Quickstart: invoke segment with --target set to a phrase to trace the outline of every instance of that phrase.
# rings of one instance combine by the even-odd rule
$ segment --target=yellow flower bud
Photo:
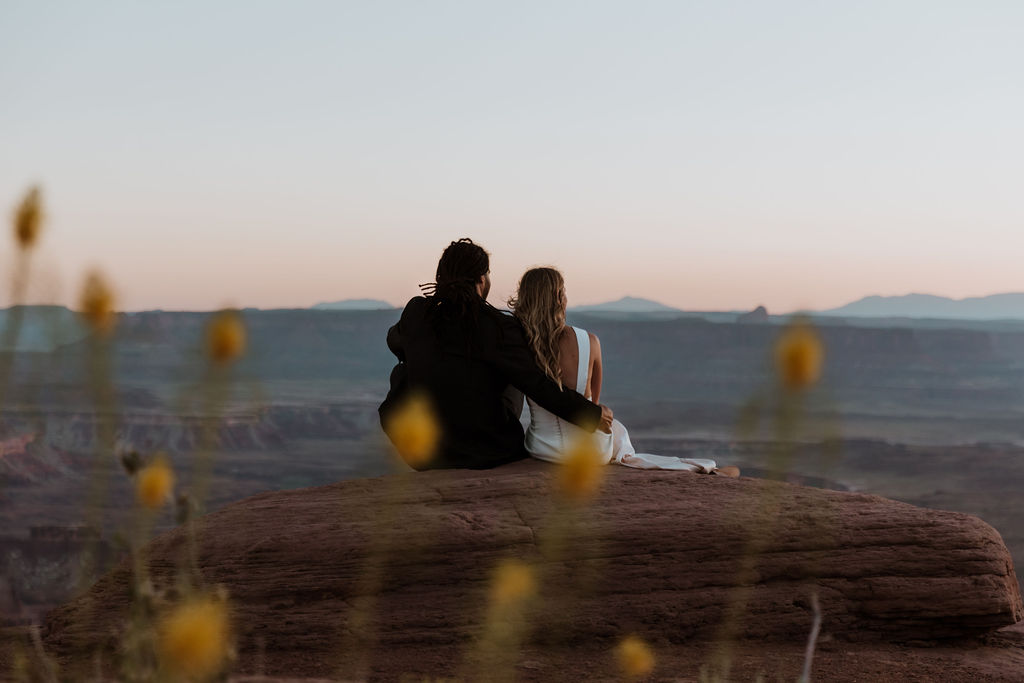
[[[229,622],[227,606],[223,600],[212,597],[201,597],[191,599],[175,607],[159,624],[159,653],[162,666],[171,673],[194,679],[208,678],[222,669],[229,652]]]
[[[559,489],[566,498],[575,502],[582,502],[590,500],[598,493],[605,474],[605,464],[603,455],[589,434],[575,441],[566,452],[559,471],[558,482]]]
[[[785,330],[776,343],[775,352],[776,369],[781,382],[789,390],[801,390],[809,387],[818,381],[823,363],[824,351],[819,335],[811,326],[805,323],[796,323]]]
[[[44,215],[41,198],[41,193],[38,187],[31,187],[16,209],[13,220],[15,237],[18,244],[22,249],[29,249],[35,244],[41,231]]]
[[[79,304],[81,314],[88,324],[98,333],[106,334],[111,331],[116,321],[113,293],[102,274],[97,271],[92,271],[87,276],[82,291]]]
[[[434,457],[441,438],[441,427],[428,398],[421,394],[414,394],[405,399],[386,421],[385,431],[403,460],[413,468],[418,468],[426,465]]]
[[[505,560],[497,566],[491,586],[490,598],[493,605],[500,607],[507,607],[532,596],[535,592],[535,581],[532,567],[518,560]]]
[[[648,675],[654,670],[655,660],[652,650],[644,641],[635,636],[628,636],[622,640],[616,648],[615,654],[621,671],[626,678],[640,678]]]
[[[208,324],[206,334],[206,350],[209,358],[219,364],[226,364],[232,362],[245,353],[247,337],[245,325],[242,316],[238,311],[229,309],[216,313]]]
[[[166,458],[159,456],[136,473],[136,497],[140,504],[150,509],[157,509],[167,502],[171,497],[175,481],[175,476]]]

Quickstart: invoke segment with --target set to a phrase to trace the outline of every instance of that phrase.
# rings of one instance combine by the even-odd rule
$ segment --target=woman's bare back
[[[595,403],[599,400],[594,394],[599,395],[600,389],[598,385],[600,374],[595,372],[595,367],[599,367],[600,361],[600,347],[596,336],[588,332],[590,353],[588,358],[583,361],[587,363],[587,378],[585,387],[581,388],[577,387],[577,363],[579,352],[575,331],[571,326],[565,325],[561,331],[557,340],[559,352],[559,370],[563,386],[577,391],[587,398],[591,398]]]

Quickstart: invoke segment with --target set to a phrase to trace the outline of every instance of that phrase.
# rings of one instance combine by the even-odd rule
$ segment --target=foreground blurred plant
[[[104,506],[108,493],[112,474],[116,466],[115,446],[117,426],[119,421],[111,362],[115,316],[113,291],[101,273],[94,271],[88,274],[79,297],[79,311],[89,330],[87,340],[86,375],[94,412],[95,428],[89,490],[87,495],[85,515],[86,526],[96,531],[83,548],[79,572],[79,588],[83,592],[101,569],[98,565],[98,541],[104,529]],[[100,617],[94,603],[88,601],[83,611],[92,628],[98,627]],[[75,672],[75,677],[80,677],[84,672]]]
[[[107,478],[113,462],[116,421],[115,392],[110,364],[111,346],[110,333],[115,325],[114,298],[113,291],[100,271],[92,271],[87,276],[81,290],[79,312],[91,331],[88,340],[87,375],[96,417],[96,434],[93,467],[93,485],[88,503],[87,516],[91,525],[100,531],[103,499],[106,494]]]
[[[246,350],[247,336],[244,321],[240,312],[232,309],[226,309],[215,314],[208,324],[206,330],[206,355],[214,363],[223,365],[233,362],[242,356]]]
[[[815,329],[806,321],[798,320],[787,328],[779,338],[775,347],[775,359],[777,376],[782,386],[791,391],[802,391],[810,388],[819,380],[824,359],[824,350],[820,337]]]
[[[597,495],[603,482],[606,470],[603,456],[591,435],[584,435],[574,441],[567,451],[559,469],[558,486],[560,494],[567,500],[573,503],[582,503],[589,502]]]
[[[532,567],[519,559],[507,559],[500,562],[493,571],[490,582],[484,627],[469,661],[471,671],[470,680],[511,681],[515,679],[515,663],[527,628],[526,611],[537,590],[536,577]]]
[[[19,247],[23,249],[29,249],[35,246],[43,227],[44,214],[41,196],[41,189],[37,186],[32,186],[15,209],[13,218],[14,236]]]
[[[31,252],[38,241],[43,228],[45,215],[40,187],[32,186],[12,212],[12,226],[14,239],[18,249],[12,278],[10,306],[7,310],[3,333],[0,337],[0,406],[3,403],[13,367],[13,361],[25,313],[24,306],[30,274]]]
[[[813,616],[813,621],[805,651],[804,663],[798,683],[811,683],[811,669],[814,655],[820,630],[822,619],[820,604],[817,591],[816,590],[811,593],[811,604]]]
[[[532,568],[520,560],[505,560],[497,566],[491,585],[490,596],[490,604],[499,609],[504,609],[518,604],[524,600],[533,596],[536,590],[536,584]]]
[[[161,619],[158,628],[158,649],[161,668],[174,676],[197,680],[206,680],[222,671],[231,653],[228,605],[223,597],[212,595],[200,595],[188,599],[175,607]]]
[[[101,272],[95,270],[88,273],[82,288],[79,300],[79,310],[83,318],[95,333],[104,336],[109,335],[116,323],[115,302],[113,291]]]
[[[150,578],[145,552],[157,514],[174,496],[175,474],[166,455],[158,454],[147,462],[135,451],[121,457],[122,466],[135,481],[135,494],[139,509],[130,543],[132,562],[132,601],[121,640],[120,669],[124,681],[141,683],[158,680],[206,680],[221,672],[230,653],[230,640],[226,594],[196,588],[195,577],[187,567],[180,567],[176,582],[158,591]],[[182,522],[191,525],[192,517],[188,515]],[[178,605],[167,608],[173,597]]]
[[[120,652],[120,670],[125,681],[139,683],[154,680],[158,672],[156,645],[155,618],[163,602],[163,597],[154,587],[150,579],[145,554],[145,549],[158,511],[173,496],[174,474],[165,456],[159,454],[146,464],[138,453],[133,451],[120,457],[125,472],[134,479],[136,501],[139,507],[129,539],[129,547],[132,563],[132,598],[121,641]]]
[[[174,474],[165,456],[158,456],[154,461],[139,470],[136,474],[136,497],[140,504],[149,509],[154,510],[162,506],[171,499],[175,480]]]
[[[615,649],[615,653],[619,668],[623,676],[628,679],[641,678],[647,676],[654,670],[655,660],[652,650],[643,640],[635,636],[628,636],[621,641]]]
[[[600,552],[600,540],[587,532],[590,516],[589,507],[599,495],[607,471],[604,456],[594,438],[588,434],[583,434],[569,443],[557,467],[551,471],[551,508],[536,533],[540,558],[534,567],[517,560],[508,560],[498,565],[492,578],[483,633],[471,658],[471,671],[479,674],[469,680],[479,680],[482,672],[491,680],[514,680],[515,666],[522,642],[533,634],[539,639],[554,638],[573,630],[577,601],[603,578],[604,555]]]
[[[181,572],[189,576],[188,584],[197,588],[203,584],[198,553],[201,524],[200,518],[205,509],[214,471],[214,456],[218,445],[223,413],[228,405],[235,363],[246,353],[248,334],[242,314],[234,309],[225,309],[211,314],[205,325],[201,342],[206,369],[198,390],[188,392],[190,400],[197,393],[200,399],[199,413],[202,419],[198,447],[193,454],[189,490],[178,499],[178,523],[185,525],[188,553],[182,560]]]
[[[142,513],[135,516],[135,527],[129,541],[133,564],[133,580],[137,599],[147,599],[152,590],[149,584],[148,572],[143,552],[144,548],[149,539],[158,511],[173,498],[175,479],[174,472],[166,456],[158,453],[148,464],[143,464],[139,455],[134,452],[122,458],[122,464],[129,475],[134,478],[136,500]]]
[[[805,317],[797,317],[781,331],[772,350],[776,390],[766,398],[755,397],[741,410],[740,437],[748,440],[755,433],[762,410],[770,412],[773,436],[767,471],[767,479],[780,480],[790,469],[796,452],[795,444],[800,435],[810,392],[820,380],[825,360],[825,348],[819,333]],[[751,510],[733,511],[735,526],[745,529],[747,538],[734,581],[734,585],[715,639],[717,644],[710,667],[706,667],[702,673],[702,681],[728,681],[734,643],[737,639],[755,578],[757,560],[770,543],[781,509],[779,486],[770,486],[764,490],[758,505]],[[818,516],[807,515],[823,525],[819,531],[822,535],[830,532],[825,526],[831,512],[825,510]],[[812,596],[816,623],[821,623],[816,596]],[[813,570],[808,568],[807,576],[813,576]]]
[[[384,429],[401,458],[413,468],[419,468],[427,465],[434,457],[440,442],[441,434],[440,423],[429,397],[421,393],[414,393],[405,398],[385,422]]]
[[[225,595],[197,589],[184,571],[173,584],[157,591],[149,577],[144,551],[158,513],[174,496],[175,475],[167,458],[160,454],[146,462],[137,452],[129,452],[120,461],[133,480],[137,511],[127,542],[132,561],[131,603],[121,636],[118,660],[121,681],[207,680],[221,673],[231,655],[228,609]],[[114,291],[101,271],[89,271],[80,291],[77,308],[88,331],[87,379],[95,414],[95,446],[85,518],[86,526],[102,533],[104,504],[116,459],[114,455],[118,418],[111,361],[114,328],[117,321]],[[11,302],[0,344],[0,406],[8,384],[24,312],[31,254],[44,230],[45,213],[40,188],[32,187],[14,209],[12,219],[13,236],[18,250],[12,287]],[[214,317],[207,329],[206,354],[214,371],[208,376],[207,414],[216,415],[223,402],[224,370],[246,352],[246,333],[241,315],[236,311],[224,311]],[[13,675],[20,680],[58,680],[57,666],[44,654],[37,627],[30,630],[33,650],[15,647]],[[79,581],[83,590],[96,574],[98,534],[90,537],[82,551]],[[95,630],[100,624],[93,598],[87,596],[80,628]],[[179,497],[179,507],[186,512],[182,521],[192,521],[196,507],[191,496]],[[87,678],[86,672],[80,669],[59,674],[71,681]],[[193,485],[203,484],[203,477],[193,477]],[[178,604],[167,610],[171,595]]]
[[[13,382],[14,360],[17,349],[21,330],[28,307],[26,307],[32,256],[42,236],[47,220],[47,213],[43,200],[43,194],[40,186],[31,186],[12,212],[12,232],[17,250],[14,264],[10,306],[6,312],[6,318],[0,347],[0,405],[4,405],[9,380]],[[26,368],[19,368],[20,398],[30,404],[34,394],[38,395],[42,384],[41,378],[53,360],[46,354],[32,353]],[[60,339],[61,319],[56,307],[43,307],[33,309],[32,315],[47,331],[46,337],[50,339]],[[46,427],[43,411],[32,410],[36,432],[42,434]]]
[[[383,584],[386,561],[395,549],[393,537],[395,526],[404,522],[397,517],[399,509],[396,504],[412,484],[410,468],[398,464],[398,471],[390,479],[378,512],[373,518],[373,530],[366,560],[355,583],[349,611],[344,616],[341,641],[335,677],[345,680],[363,680],[369,676],[370,659],[377,639],[375,616],[378,595]],[[443,435],[442,425],[430,399],[425,393],[413,392],[400,402],[384,422],[384,430],[399,458],[410,467],[417,468],[425,466],[435,457]],[[431,528],[421,528],[419,536],[421,542],[426,542],[432,532]],[[406,559],[416,548],[403,547],[398,549]]]
[[[13,637],[9,639],[10,643],[1,653],[6,655],[10,658],[11,666],[10,670],[0,673],[5,681],[10,680],[19,683],[57,683],[62,679],[60,669],[56,662],[44,652],[39,626],[33,625],[28,628],[28,643]],[[7,637],[0,641],[0,647],[7,645]]]

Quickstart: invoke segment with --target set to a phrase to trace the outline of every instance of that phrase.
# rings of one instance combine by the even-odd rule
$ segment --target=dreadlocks
[[[477,291],[476,286],[480,279],[489,272],[489,255],[484,249],[467,237],[452,242],[444,251],[438,263],[434,283],[420,285],[421,290],[433,299],[434,308],[456,313],[461,316],[469,312],[475,315],[481,297]]]

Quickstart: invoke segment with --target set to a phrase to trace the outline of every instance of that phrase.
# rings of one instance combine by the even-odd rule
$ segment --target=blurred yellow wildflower
[[[171,497],[175,480],[175,475],[166,458],[159,456],[150,463],[138,471],[136,475],[136,498],[140,504],[150,509],[157,509],[167,502]]]
[[[229,652],[229,625],[227,605],[224,600],[214,597],[200,597],[191,599],[175,607],[161,622],[159,628],[159,649],[161,664],[170,672],[194,679],[208,678],[222,669]]]
[[[237,310],[228,309],[216,313],[209,322],[206,332],[206,351],[209,358],[218,364],[226,364],[232,362],[245,353],[247,337],[244,321],[241,314]]]
[[[41,231],[44,215],[42,207],[41,194],[40,189],[34,185],[26,194],[15,210],[13,219],[15,237],[18,244],[22,249],[29,249],[35,244]]]
[[[492,604],[498,607],[507,607],[532,596],[535,592],[535,580],[532,568],[520,560],[509,559],[502,562],[496,568],[492,582],[490,598]]]
[[[561,492],[566,498],[576,502],[586,501],[594,497],[599,490],[605,473],[604,459],[591,436],[587,435],[574,442],[567,451],[559,471],[558,485]]]
[[[30,671],[30,663],[28,658],[20,648],[15,650],[12,659],[11,671],[13,680],[22,681],[27,681],[31,680]]]
[[[817,332],[806,322],[798,322],[788,327],[782,334],[776,344],[775,357],[777,373],[783,385],[790,390],[802,390],[816,383],[820,376],[824,355],[823,345]]]
[[[439,422],[428,398],[421,394],[413,394],[404,400],[386,420],[385,431],[403,460],[413,468],[418,468],[427,464],[435,455],[441,436],[441,430]]]
[[[98,333],[106,334],[111,331],[116,320],[114,308],[114,297],[111,289],[100,272],[92,271],[87,276],[81,293],[79,306],[81,314],[89,325]]]
[[[616,648],[615,654],[622,674],[627,678],[640,678],[648,675],[654,670],[655,660],[652,650],[644,641],[635,636],[628,636],[622,640]]]

